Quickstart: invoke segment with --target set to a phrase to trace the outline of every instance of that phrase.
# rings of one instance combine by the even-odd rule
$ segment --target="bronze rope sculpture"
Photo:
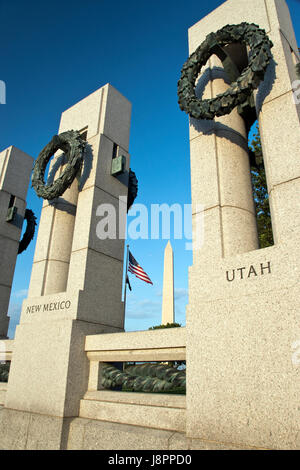
[[[112,365],[106,364],[103,368],[102,386],[107,389],[115,388],[117,386],[123,386],[127,391],[144,392],[169,392],[176,391],[179,389],[185,390],[186,386],[186,375],[185,370],[180,370],[170,367],[165,364],[157,364],[145,363],[142,364],[127,366],[125,370],[121,371]]]

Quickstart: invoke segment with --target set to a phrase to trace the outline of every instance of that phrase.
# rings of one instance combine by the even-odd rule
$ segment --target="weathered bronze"
[[[265,31],[254,24],[244,23],[237,25],[227,25],[215,33],[209,34],[205,40],[189,58],[183,66],[180,79],[178,83],[178,89],[179,105],[181,109],[187,113],[193,118],[211,120],[215,117],[229,114],[235,107],[244,103],[264,78],[266,70],[272,58],[271,49],[273,46]],[[198,99],[195,94],[195,84],[201,70],[208,60],[214,54],[219,55],[231,80],[234,80],[228,90],[214,98],[203,100]],[[250,47],[249,64],[238,77],[235,70],[234,65],[227,54],[222,48],[231,43],[241,43]],[[224,55],[223,60],[221,55],[222,51]]]
[[[122,155],[120,156],[112,159],[111,175],[113,176],[117,176],[123,173],[124,173],[126,164],[126,157]]]
[[[123,372],[111,365],[104,365],[103,370],[102,387],[109,389],[119,386],[123,386],[126,390],[140,392],[169,392],[181,389],[184,391],[186,386],[186,371],[173,368],[163,364],[157,364],[145,363],[127,367]]]
[[[128,191],[127,206],[127,212],[128,212],[135,200],[137,196],[138,192],[138,181],[136,177],[136,175],[130,168],[129,173]]]
[[[28,246],[34,237],[35,231],[36,222],[36,218],[32,210],[28,209],[26,209],[24,218],[27,222],[27,226],[24,234],[19,244],[18,253],[19,254],[26,250]]]
[[[34,165],[32,179],[32,185],[38,196],[48,200],[52,200],[62,195],[68,187],[70,187],[81,167],[83,162],[85,147],[86,143],[82,138],[78,131],[70,130],[54,136],[52,139],[44,148],[40,153]],[[45,185],[44,178],[46,167],[52,155],[60,149],[65,153],[67,161],[66,167],[60,177],[56,179],[54,183],[49,185]]]

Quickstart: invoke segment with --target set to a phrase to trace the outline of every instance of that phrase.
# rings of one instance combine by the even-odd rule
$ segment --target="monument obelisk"
[[[173,249],[169,240],[165,248],[164,257],[164,265],[163,288],[162,313],[162,324],[174,323],[174,272],[173,253]]]

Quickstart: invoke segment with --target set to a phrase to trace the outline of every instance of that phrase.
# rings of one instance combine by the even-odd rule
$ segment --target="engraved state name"
[[[54,302],[46,304],[40,304],[28,306],[26,308],[26,314],[36,313],[41,312],[45,312],[59,310],[69,309],[71,305],[71,301],[67,300],[68,301]]]
[[[249,267],[242,267],[234,269],[230,271],[226,271],[226,278],[228,282],[231,282],[237,279],[241,279],[239,280],[250,278],[266,275],[264,274],[271,274],[271,263],[270,261],[266,263],[261,263],[258,265],[252,265]]]

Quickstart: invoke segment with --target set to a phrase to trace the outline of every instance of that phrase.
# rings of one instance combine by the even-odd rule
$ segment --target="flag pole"
[[[126,260],[126,264],[125,281],[124,299],[124,313],[123,330],[124,328],[125,317],[126,307],[126,303],[127,285],[127,281],[128,269],[129,251],[129,243],[127,246]]]

